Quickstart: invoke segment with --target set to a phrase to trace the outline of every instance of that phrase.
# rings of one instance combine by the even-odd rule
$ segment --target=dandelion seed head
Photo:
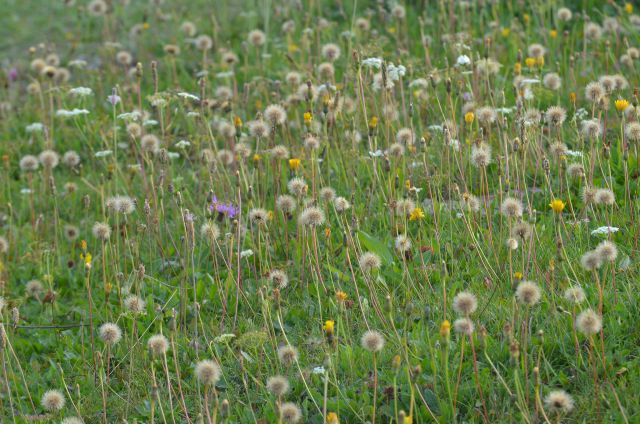
[[[219,380],[221,376],[221,369],[217,362],[210,360],[202,360],[197,363],[195,367],[195,374],[198,381],[203,385],[208,386],[215,385]]]
[[[506,197],[503,201],[500,209],[502,214],[507,217],[513,218],[514,217],[521,217],[523,213],[523,207],[521,201],[512,197]]]
[[[474,324],[472,320],[468,318],[458,318],[454,323],[454,329],[456,333],[463,335],[471,336],[473,333],[475,328]]]
[[[586,309],[578,315],[576,321],[576,325],[579,331],[584,334],[588,336],[594,335],[599,332],[602,328],[602,320],[600,316],[595,312],[591,309]]]
[[[320,208],[312,206],[307,208],[303,210],[299,218],[300,225],[314,227],[322,225],[325,221],[325,217],[324,213]]]
[[[111,228],[108,224],[100,222],[97,222],[93,225],[92,230],[93,236],[100,240],[105,241],[109,239],[111,234]]]
[[[564,296],[566,300],[574,304],[580,304],[586,299],[586,295],[583,289],[579,286],[575,286],[565,289]]]
[[[295,404],[291,402],[285,402],[280,405],[280,413],[282,417],[283,422],[287,424],[294,424],[299,422],[302,418],[302,414],[299,407]]]
[[[289,383],[286,377],[280,375],[276,375],[268,378],[266,383],[266,387],[269,392],[278,397],[284,396],[289,390]]]
[[[272,284],[275,288],[283,289],[288,286],[289,280],[287,275],[283,270],[274,269],[268,274],[268,279]]]
[[[361,269],[364,273],[370,273],[374,271],[379,269],[381,265],[381,261],[380,257],[376,254],[372,252],[364,252],[360,257],[358,262]]]
[[[149,350],[153,355],[157,356],[161,356],[165,354],[168,350],[169,346],[169,341],[165,336],[161,334],[157,334],[150,337],[147,342],[147,346]]]
[[[580,261],[582,268],[588,271],[593,271],[599,268],[602,264],[602,259],[600,255],[594,250],[586,252],[582,255]]]
[[[99,329],[99,334],[104,343],[109,345],[113,345],[117,344],[120,340],[122,336],[122,332],[119,326],[113,323],[104,323]]]
[[[297,361],[298,355],[298,351],[295,347],[288,345],[283,345],[277,349],[277,354],[280,361],[282,363],[285,365],[289,365]]]
[[[380,332],[373,330],[369,330],[364,333],[361,338],[361,344],[364,349],[370,352],[376,353],[380,351],[384,346],[385,342],[384,338]]]
[[[549,412],[558,414],[559,413],[566,414],[572,411],[574,407],[574,402],[571,396],[562,390],[553,390],[545,397],[544,402],[546,408]]]
[[[464,291],[459,293],[454,297],[453,302],[453,307],[454,311],[460,315],[464,316],[468,316],[474,312],[477,308],[477,299],[475,295],[468,291]]]
[[[61,411],[65,407],[66,400],[64,396],[61,391],[53,389],[54,390],[49,390],[44,393],[41,400],[41,404],[44,409],[51,412]]]
[[[516,290],[516,297],[519,302],[525,305],[529,306],[533,306],[539,302],[541,298],[541,293],[540,289],[537,284],[530,281],[522,281],[518,286]]]

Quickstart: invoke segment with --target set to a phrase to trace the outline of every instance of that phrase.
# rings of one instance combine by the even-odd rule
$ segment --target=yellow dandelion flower
[[[339,424],[339,420],[337,414],[334,412],[329,412],[327,415],[327,424]]]
[[[534,67],[536,63],[536,59],[532,57],[527,57],[525,60],[525,64],[528,68],[532,68]]]
[[[520,62],[516,62],[514,66],[514,72],[516,75],[520,75],[522,70],[522,64]]]
[[[523,278],[523,273],[518,271],[517,270],[514,274],[514,278],[517,280],[522,280]]]
[[[299,49],[299,47],[294,43],[289,43],[288,46],[288,52],[290,53],[294,53],[298,51]]]
[[[569,95],[570,102],[575,103],[577,98],[577,96],[575,92],[570,92]]]
[[[243,124],[243,122],[241,118],[242,117],[236,116],[234,118],[234,126],[237,127],[241,127]]]
[[[405,417],[404,424],[413,424],[413,417],[410,415]]]
[[[505,28],[507,27],[503,28],[502,27],[501,33],[503,37],[508,37],[510,34],[510,28]]]
[[[467,124],[471,124],[474,122],[475,116],[474,112],[470,111],[464,115],[464,119]]]
[[[293,158],[289,159],[289,168],[293,171],[297,171],[301,165],[301,160],[297,158]]]
[[[549,31],[549,33],[550,37],[554,39],[557,38],[558,32],[557,30],[553,29]]]
[[[626,13],[630,14],[634,12],[633,11],[634,8],[632,3],[625,3],[624,9]]]
[[[369,124],[369,126],[370,128],[375,129],[377,127],[378,123],[378,118],[375,116],[374,116],[370,119]]]
[[[256,162],[257,162],[261,161],[262,157],[260,154],[257,153],[253,155],[253,161]]]
[[[524,14],[523,16],[523,20],[525,24],[529,24],[530,20],[530,15],[528,14]]]
[[[549,205],[554,212],[557,213],[561,213],[564,209],[566,204],[561,200],[559,199],[553,199]]]
[[[441,325],[440,329],[440,333],[441,337],[448,337],[450,333],[451,325],[449,321],[448,320],[444,320]]]
[[[401,363],[401,357],[400,355],[396,355],[393,357],[392,364],[393,368],[397,369],[398,368],[400,367]]]
[[[420,207],[417,207],[411,212],[410,217],[410,221],[418,220],[422,220],[425,216],[424,212],[423,211]]]
[[[313,116],[311,112],[305,112],[303,116],[305,125],[310,125],[313,120]]]
[[[348,296],[344,291],[338,290],[335,295],[336,299],[337,302],[342,303],[348,298]]]
[[[327,334],[333,334],[335,326],[335,321],[331,320],[326,320],[323,326],[323,331]]]
[[[628,100],[624,99],[619,99],[615,100],[615,106],[617,110],[621,112],[625,110],[629,105],[630,104]]]
[[[144,22],[142,27],[144,31],[145,30],[149,30],[150,28],[150,24],[148,22]]]

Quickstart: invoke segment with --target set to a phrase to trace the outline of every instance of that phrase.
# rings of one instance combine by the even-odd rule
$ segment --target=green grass
[[[618,112],[615,100],[624,99],[637,107],[638,61],[622,57],[639,44],[637,17],[621,3],[603,5],[596,1],[467,3],[410,2],[404,18],[393,17],[391,4],[359,1],[229,2],[132,1],[126,6],[114,0],[107,16],[89,16],[84,0],[73,4],[7,1],[0,22],[1,79],[0,100],[0,248],[0,326],[0,417],[3,422],[58,422],[77,415],[85,422],[182,422],[279,423],[279,404],[290,401],[300,408],[303,422],[390,423],[457,422],[636,422],[640,413],[637,315],[639,171],[637,140],[628,131],[639,119],[636,108]],[[462,335],[453,298],[465,290],[477,298],[472,336]],[[618,73],[629,83],[592,104],[585,95],[586,84]],[[575,329],[575,317],[586,309],[601,310],[603,330],[590,337]],[[590,272],[581,265],[582,255],[596,248],[600,259],[605,239],[616,244],[617,256]],[[294,177],[304,178],[306,189],[294,198],[295,210],[285,215],[276,203]],[[194,366],[207,358],[220,364],[222,377],[209,388],[197,380]],[[61,162],[52,169],[24,170],[21,159],[54,149]],[[131,131],[126,114],[142,106],[147,122],[139,131],[158,137],[157,148]],[[619,32],[604,31],[600,39],[585,41],[583,12],[606,28],[614,17]],[[70,78],[48,78],[33,66],[53,53]],[[574,400],[571,412],[556,414],[545,400],[553,390],[564,390]],[[519,302],[516,290],[522,281],[534,281],[542,297],[532,307]],[[323,45],[339,45],[333,76],[319,75]],[[585,202],[584,188],[607,189],[615,195],[614,205]],[[60,390],[67,401],[61,411],[48,411],[40,400],[49,389]],[[171,340],[165,360],[150,353],[146,341],[157,333]],[[384,337],[384,347],[375,354],[362,347],[361,336],[371,328]],[[554,71],[562,80],[558,91],[532,82],[515,88],[519,78],[540,79]],[[279,399],[265,385],[274,374],[287,377],[291,390]],[[100,335],[100,325],[116,322],[123,338],[109,347]],[[304,226],[300,214],[312,205],[322,209],[325,219],[318,226]],[[556,129],[545,122],[544,113],[554,105],[566,109],[566,121]],[[129,196],[136,204],[131,214],[109,209],[113,196]],[[605,129],[594,141],[584,137],[582,122],[596,118]],[[286,108],[285,124],[273,125],[264,111],[274,103]],[[528,47],[537,42],[545,47],[544,62],[527,66]],[[210,211],[212,196],[238,209],[232,218]],[[367,274],[358,262],[364,252],[376,254],[382,266]],[[510,196],[523,206],[522,216],[506,217],[500,206]],[[387,90],[374,88],[402,64],[406,73]],[[583,287],[587,299],[575,306],[564,297],[570,287]],[[204,57],[192,41],[199,35],[211,36],[213,47]],[[290,344],[299,352],[293,364],[280,360],[277,349]],[[254,28],[266,32],[266,45],[251,47],[246,38]],[[491,149],[489,166],[474,166],[474,150]],[[112,234],[104,243],[92,233],[95,222],[106,223]],[[483,75],[478,69],[487,56],[501,65],[495,74]],[[277,289],[269,277],[273,270],[285,271],[289,285]],[[351,205],[346,211],[324,195],[327,186]],[[132,294],[144,301],[144,309],[134,314],[124,301]],[[204,223],[214,223],[220,234],[214,242],[200,232]],[[267,121],[268,137],[251,134],[252,121]],[[499,111],[493,124],[481,123],[483,105]],[[365,63],[373,57],[383,58],[385,77]],[[540,110],[542,122],[524,125],[526,111]],[[404,234],[412,243],[406,253],[398,251],[395,240]],[[564,23],[556,17],[561,6],[571,8],[574,18]],[[81,163],[69,167],[62,156],[73,149]],[[180,26],[187,20],[196,24],[196,36],[185,35]],[[63,118],[58,110],[87,109],[88,114]],[[250,222],[254,209],[265,209],[266,223]],[[512,233],[524,221],[532,233],[523,239]],[[317,93],[321,86],[333,88],[309,98],[303,92],[309,82]],[[92,88],[87,98],[70,94],[73,87]],[[290,157],[278,159],[272,148],[286,145]],[[582,165],[585,176],[569,176],[570,164]],[[129,65],[116,63],[120,50],[132,55]],[[612,234],[592,234],[601,225],[620,229]],[[115,90],[122,100],[114,107],[105,100]],[[237,54],[237,64],[222,63],[225,52]],[[456,66],[459,55],[468,55],[473,65]],[[181,48],[175,57],[164,52],[167,43]],[[298,72],[300,84],[290,84],[287,73]],[[413,135],[394,145],[400,129]],[[307,147],[309,135],[320,141],[317,150]],[[554,212],[549,203],[561,199],[564,209]],[[30,294],[27,290],[35,279],[43,289]],[[42,123],[43,132],[26,130],[32,123]],[[370,29],[359,28],[357,18],[366,18]],[[288,20],[294,24],[290,34],[282,28]]]

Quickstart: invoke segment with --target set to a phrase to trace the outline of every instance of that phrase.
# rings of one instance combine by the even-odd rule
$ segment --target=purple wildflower
[[[213,213],[216,212],[218,213],[218,218],[221,219],[224,217],[233,218],[238,214],[239,210],[238,208],[234,206],[231,202],[227,203],[220,202],[217,198],[217,196],[213,195],[211,203],[209,206],[209,211]]]
[[[9,81],[12,82],[16,81],[18,78],[18,72],[17,68],[13,67],[7,72],[7,76]]]
[[[117,92],[115,87],[114,87],[111,95],[107,97],[107,101],[113,106],[117,105],[121,100],[120,96],[117,95]]]

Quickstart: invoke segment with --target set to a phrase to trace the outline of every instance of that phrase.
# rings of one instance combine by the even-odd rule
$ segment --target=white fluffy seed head
[[[208,385],[215,385],[219,380],[221,376],[221,370],[219,365],[215,361],[209,360],[202,360],[196,364],[195,371],[196,377],[201,384]]]
[[[379,352],[384,346],[385,342],[384,338],[380,332],[373,330],[369,330],[364,333],[361,338],[361,344],[363,348],[370,352]]]
[[[152,336],[148,339],[147,345],[149,349],[152,354],[157,356],[164,355],[167,351],[169,347],[169,341],[165,336],[161,334],[156,335]]]
[[[576,320],[576,325],[579,331],[584,334],[588,336],[594,335],[599,332],[602,328],[602,320],[600,316],[595,312],[591,309],[587,309],[579,314]]]
[[[55,390],[49,390],[45,392],[41,400],[42,407],[48,411],[53,412],[59,411],[63,409],[66,402],[65,398],[61,391],[53,389]]]
[[[320,208],[312,206],[307,208],[303,210],[299,218],[300,225],[314,227],[322,225],[325,221],[325,217],[324,213]]]
[[[566,414],[572,411],[574,407],[574,402],[571,396],[562,390],[553,390],[545,397],[544,402],[546,408],[549,412],[557,414]]]
[[[100,338],[104,341],[103,342],[109,345],[114,345],[119,342],[122,336],[122,332],[120,328],[116,324],[112,323],[104,323],[99,329]]]
[[[453,308],[459,315],[468,316],[474,312],[477,308],[477,299],[475,295],[470,292],[464,291],[459,293],[454,297],[453,302]]]
[[[540,289],[538,285],[530,281],[522,281],[518,286],[516,290],[516,297],[519,302],[523,304],[528,306],[532,306],[536,304],[540,301],[541,295]]]
[[[289,390],[289,383],[286,377],[280,375],[276,375],[268,378],[266,383],[266,387],[269,392],[278,397],[281,397],[286,394]]]

